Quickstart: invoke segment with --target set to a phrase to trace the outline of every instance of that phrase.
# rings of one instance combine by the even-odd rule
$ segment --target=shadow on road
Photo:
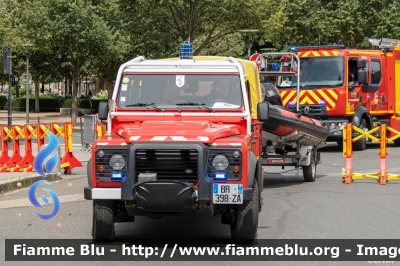
[[[319,149],[317,150],[322,153],[327,152],[343,152],[343,148],[337,144],[333,142],[328,142],[326,146]],[[379,150],[380,148],[380,144],[376,142],[368,142],[367,145],[367,150]],[[388,144],[387,142],[387,148],[389,148],[396,147],[393,142],[389,142]]]
[[[303,175],[302,171],[299,171],[299,175],[298,173],[297,177],[295,173],[293,173],[293,176],[287,175],[283,175],[275,174],[271,175],[265,174],[264,177],[264,188],[277,188],[286,187],[290,186],[301,185],[305,183],[310,183],[304,181]],[[316,182],[321,178],[325,175],[318,175],[317,173],[316,178]]]

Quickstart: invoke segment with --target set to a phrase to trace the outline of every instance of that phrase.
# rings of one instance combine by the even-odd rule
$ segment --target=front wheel
[[[394,140],[393,141],[395,145],[396,146],[400,146],[400,138],[398,138]]]
[[[353,143],[353,150],[356,151],[361,151],[366,149],[367,147],[367,137],[364,137],[359,140]],[[365,119],[362,119],[360,123],[360,124],[359,128],[363,130],[364,131],[368,131],[367,124]]]
[[[313,182],[315,181],[316,173],[316,167],[315,154],[313,151],[312,154],[310,156],[310,164],[307,166],[303,166],[303,175],[305,182]]]
[[[237,242],[242,243],[252,243],[256,237],[257,233],[259,214],[259,190],[258,185],[256,180],[254,180],[253,189],[253,194],[251,200],[243,203],[242,205],[238,205],[234,216],[231,221],[230,225],[232,238]]]
[[[94,240],[109,240],[113,239],[115,234],[114,230],[115,214],[115,201],[111,200],[93,200],[93,219],[92,232],[92,236]]]

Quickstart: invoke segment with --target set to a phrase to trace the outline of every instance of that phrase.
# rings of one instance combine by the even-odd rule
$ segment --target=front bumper
[[[214,179],[209,177],[206,173],[207,165],[208,150],[203,144],[199,143],[182,142],[173,144],[173,149],[178,150],[197,150],[197,173],[191,183],[189,180],[159,180],[140,183],[136,180],[138,176],[142,171],[137,171],[136,160],[140,160],[135,155],[137,150],[154,149],[155,146],[159,150],[171,150],[171,143],[159,142],[142,142],[131,144],[127,150],[127,176],[121,182],[121,188],[93,188],[89,186],[84,188],[84,193],[85,199],[104,199],[124,201],[128,204],[133,204],[138,211],[149,213],[185,213],[192,212],[200,202],[207,202],[212,204],[213,198],[213,187]],[[243,188],[243,200],[248,201],[252,199],[252,188]],[[197,181],[197,188],[194,187],[193,181]]]

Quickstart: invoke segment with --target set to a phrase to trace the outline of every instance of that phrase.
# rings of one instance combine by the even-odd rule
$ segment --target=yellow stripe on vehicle
[[[296,92],[297,91],[293,91],[289,92],[287,96],[284,98],[283,99],[283,105],[287,105],[288,102]]]
[[[327,51],[322,51],[323,55],[326,56],[330,56],[331,54]]]
[[[327,91],[336,101],[338,98],[338,94],[334,91],[336,90],[330,89],[328,89]]]
[[[314,102],[307,96],[303,98],[300,102],[300,104],[313,104]]]
[[[317,96],[315,92],[309,92],[309,93],[316,102],[316,104],[319,104],[321,101],[320,97]]]
[[[311,53],[315,56],[321,56],[318,51],[314,51]]]

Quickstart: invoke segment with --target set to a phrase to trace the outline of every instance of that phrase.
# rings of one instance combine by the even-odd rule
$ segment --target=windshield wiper
[[[152,107],[163,112],[164,112],[164,109],[158,107],[153,103],[138,103],[134,104],[131,104],[124,107]]]
[[[300,88],[322,88],[326,87],[328,88],[332,88],[335,86],[331,85],[301,85]],[[339,85],[334,85],[337,86],[341,86]]]
[[[205,103],[191,102],[186,102],[182,103],[178,103],[175,105],[182,106],[195,106],[202,107],[211,111],[215,113],[215,110],[213,108],[206,106],[206,104]]]

